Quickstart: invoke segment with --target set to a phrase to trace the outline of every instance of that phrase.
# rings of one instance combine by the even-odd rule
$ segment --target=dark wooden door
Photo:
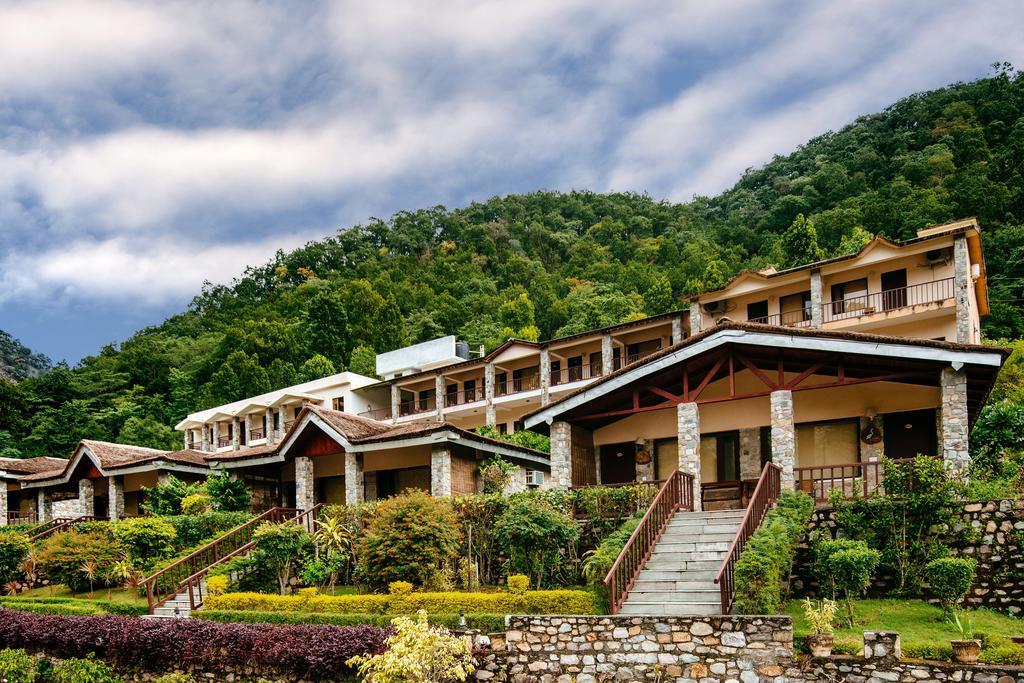
[[[937,431],[935,410],[926,410],[883,414],[883,439],[885,455],[891,458],[907,458],[919,455],[934,456],[936,452]]]
[[[601,484],[611,484],[632,482],[636,480],[635,443],[605,445],[600,447],[601,469]]]
[[[906,269],[902,269],[882,273],[881,278],[882,298],[883,310],[889,310],[907,305],[907,273]]]

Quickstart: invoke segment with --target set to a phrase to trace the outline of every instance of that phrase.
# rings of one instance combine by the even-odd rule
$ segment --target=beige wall
[[[314,469],[314,478],[344,475],[344,453],[336,453],[312,458]]]
[[[389,449],[364,452],[364,472],[406,468],[422,466],[429,466],[431,461],[431,447],[426,445],[397,449]]]

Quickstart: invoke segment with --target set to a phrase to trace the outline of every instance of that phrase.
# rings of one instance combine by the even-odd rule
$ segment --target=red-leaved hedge
[[[212,672],[251,667],[261,670],[295,674],[303,678],[323,678],[351,672],[344,662],[356,655],[382,652],[389,629],[368,626],[343,627],[307,625],[229,624],[187,619],[168,619],[152,620],[108,615],[75,617],[34,614],[3,608],[0,612],[0,643],[7,648],[22,648],[58,657],[84,657],[91,653],[117,667],[161,671],[180,667]]]

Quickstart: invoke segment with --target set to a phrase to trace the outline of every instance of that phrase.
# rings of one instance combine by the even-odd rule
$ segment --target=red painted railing
[[[746,543],[760,525],[765,515],[781,494],[781,467],[770,462],[765,464],[758,482],[736,534],[717,575],[714,582],[720,586],[721,606],[722,614],[729,614],[735,598],[735,580],[734,575],[735,565]]]
[[[264,523],[278,523],[288,521],[301,521],[310,531],[321,504],[307,511],[301,511],[296,509],[275,507],[227,532],[213,541],[146,578],[144,582],[150,613],[161,604],[178,593],[190,588],[192,584],[200,582],[212,567],[249,551],[254,546],[253,535],[257,527]],[[201,603],[201,595],[198,604],[193,604],[194,609]]]
[[[844,497],[852,497],[855,491],[865,496],[884,491],[884,466],[881,460],[856,463],[794,467],[794,474],[797,490],[802,491],[813,497],[817,503],[828,501],[833,490],[841,490]],[[891,459],[897,462],[911,461],[915,458]]]
[[[617,614],[667,525],[678,510],[683,509],[692,511],[694,506],[694,479],[693,475],[676,470],[667,479],[651,503],[648,509],[605,578],[604,583],[608,589],[611,614]]]

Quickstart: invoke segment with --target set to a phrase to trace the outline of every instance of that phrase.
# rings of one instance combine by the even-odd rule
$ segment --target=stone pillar
[[[683,340],[683,324],[681,315],[674,315],[671,320],[671,344],[677,344]]]
[[[496,410],[493,404],[495,395],[495,369],[493,363],[486,363],[484,369],[484,389],[486,404],[486,412],[485,423],[489,426],[496,426]]]
[[[277,414],[280,433],[276,436],[283,438],[285,432],[286,412],[285,408],[283,406],[278,408]]]
[[[649,454],[650,458],[647,463],[640,464],[638,461],[635,466],[636,472],[636,481],[640,482],[653,481],[655,477],[654,464],[653,442],[645,439],[637,439],[635,443],[635,451],[638,453],[645,451]]]
[[[377,491],[377,473],[375,472],[367,472],[363,474],[364,486],[364,500],[371,501],[377,500],[378,496]]]
[[[701,481],[700,424],[699,408],[697,403],[691,402],[677,404],[677,438],[678,468],[681,472],[693,475],[694,511],[702,510]]]
[[[431,495],[437,497],[450,497],[452,493],[451,453],[449,446],[445,444],[433,444],[431,452]]]
[[[237,418],[233,418],[231,431],[232,441],[232,445],[231,443],[232,450],[238,450],[240,446],[240,431],[242,427],[242,423]]]
[[[823,321],[823,311],[822,307],[823,301],[822,282],[822,278],[820,269],[812,269],[810,276],[810,324],[812,328],[821,328]]]
[[[8,523],[8,497],[7,482],[0,479],[0,526],[6,526]]]
[[[214,422],[212,426],[211,441],[212,439],[212,446],[211,451],[216,452],[219,448],[219,422]]]
[[[124,517],[125,507],[123,485],[123,478],[118,476],[111,476],[107,478],[108,488],[108,519],[111,521],[116,521]]]
[[[244,423],[243,425],[244,431],[242,435],[242,441],[248,446],[251,439],[252,425],[252,414],[248,413],[244,416]]]
[[[438,422],[443,422],[443,412],[445,404],[445,384],[444,377],[439,374],[435,376],[435,392],[436,418]]]
[[[972,343],[972,338],[970,311],[970,302],[969,289],[971,282],[967,242],[966,237],[961,235],[954,238],[954,290],[956,313],[956,342],[961,343]]]
[[[91,479],[81,479],[79,482],[79,495],[78,506],[80,515],[93,515],[95,511],[94,506],[94,485]]]
[[[876,664],[887,665],[893,664],[902,658],[901,640],[899,634],[895,632],[865,631],[863,635],[864,649],[863,654],[865,659],[871,661]]]
[[[691,301],[690,306],[690,335],[692,336],[698,334],[701,330],[701,310],[699,302],[695,301]]]
[[[170,472],[163,470],[159,470],[157,476],[159,485],[166,484],[172,476]]]
[[[52,496],[44,490],[37,491],[37,501],[36,510],[38,523],[44,522],[52,520]]]
[[[191,430],[187,429],[183,432],[183,450],[189,450],[191,446],[190,445],[190,440]]]
[[[571,425],[567,422],[559,421],[551,424],[550,429],[551,448],[550,457],[550,475],[545,479],[544,488],[566,489],[572,485],[572,467],[571,452],[572,446]]]
[[[314,465],[311,458],[303,456],[295,457],[295,488],[296,508],[303,510],[311,509],[315,504],[314,479]]]
[[[549,348],[541,348],[540,355],[540,377],[541,405],[547,405],[550,400],[551,368]]]
[[[200,439],[201,446],[201,450],[205,452],[210,450],[208,439],[208,426],[205,424],[203,424],[200,429],[201,434]]]
[[[782,490],[790,490],[794,488],[794,471],[796,456],[796,445],[792,390],[778,390],[771,393],[770,397],[771,405],[771,436],[772,458],[773,462],[782,468],[781,479]]]
[[[602,376],[605,376],[613,372],[613,349],[612,338],[610,334],[604,333],[601,339],[601,350]]]
[[[760,427],[739,429],[740,465],[740,479],[745,480],[759,479],[761,471],[761,448]]]
[[[275,435],[273,431],[273,413],[272,409],[268,407],[265,411],[264,418],[264,434],[268,445],[273,445],[276,441]]]
[[[864,463],[876,463],[880,460],[883,442],[872,444],[867,443],[860,437],[869,426],[873,426],[877,431],[882,432],[882,420],[875,417],[862,416],[859,421],[858,441],[860,461]],[[868,493],[879,491],[879,481],[881,473],[879,466],[865,466],[863,475]]]
[[[345,452],[344,459],[345,489],[345,494],[346,504],[351,505],[355,505],[363,502],[364,496],[363,456],[361,453],[349,452]]]
[[[968,413],[966,373],[962,370],[957,370],[952,367],[942,368],[940,385],[941,399],[939,446],[946,469],[966,477],[971,462],[968,447]]]

